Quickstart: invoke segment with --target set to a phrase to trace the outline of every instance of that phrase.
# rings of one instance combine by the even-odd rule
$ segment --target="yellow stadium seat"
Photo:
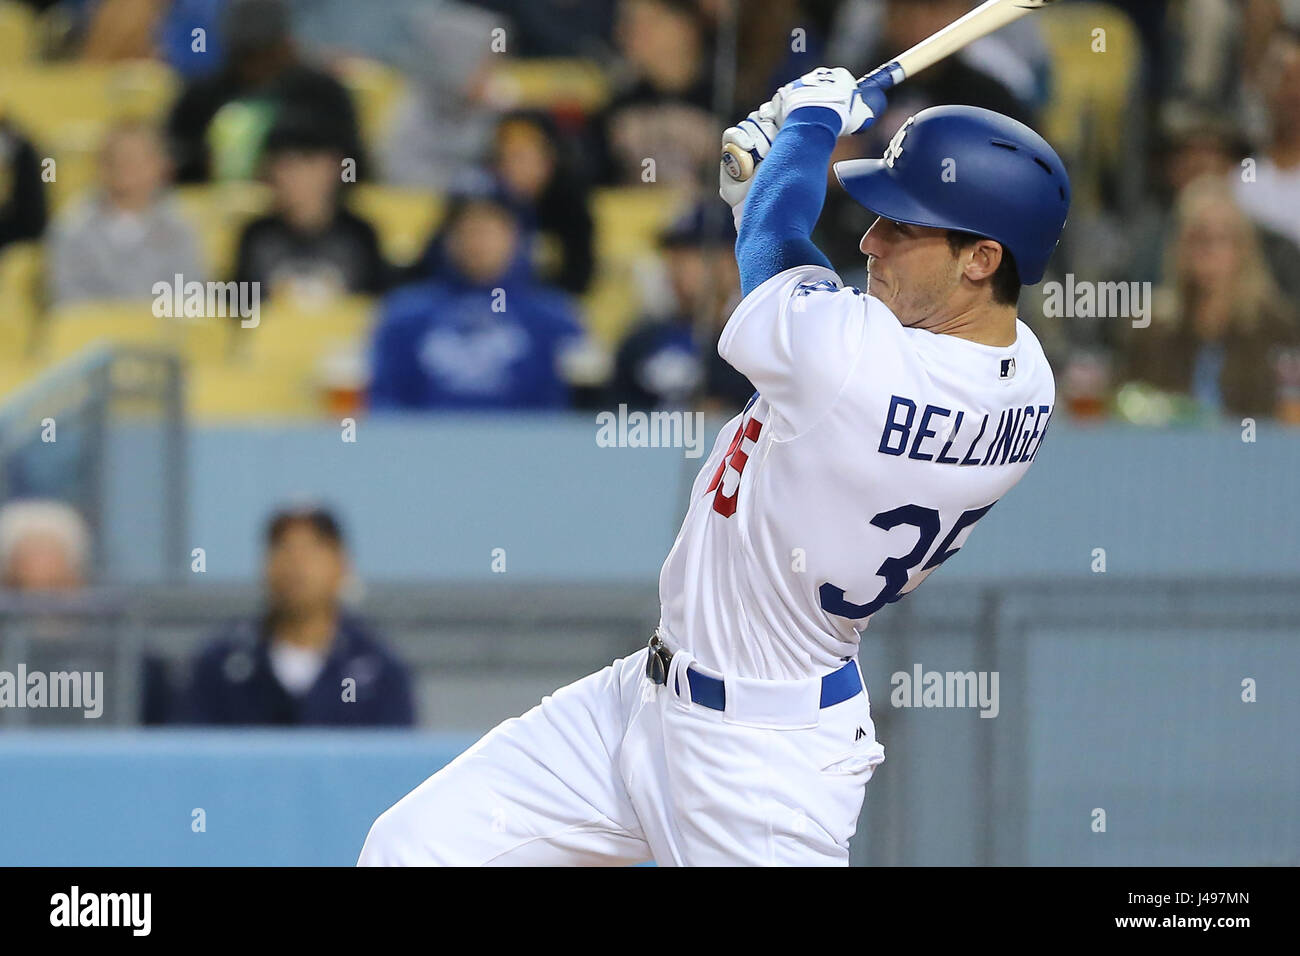
[[[1053,7],[1040,20],[1053,63],[1053,92],[1044,117],[1043,134],[1069,162],[1072,158],[1080,174],[1073,171],[1075,204],[1087,209],[1099,202],[1100,174],[1133,160],[1124,138],[1130,126],[1125,120],[1126,112],[1135,106],[1142,51],[1139,32],[1128,14],[1108,3],[1080,2]]]
[[[374,300],[363,297],[346,297],[323,303],[295,301],[286,297],[264,304],[257,328],[231,327],[232,349],[229,362],[197,362],[191,367],[189,408],[199,420],[319,417],[327,412],[329,387],[359,387],[359,376],[352,375],[367,347]],[[332,377],[341,371],[347,380]]]
[[[100,342],[167,349],[193,362],[221,363],[227,359],[238,320],[219,316],[182,318],[155,317],[151,299],[135,302],[110,301],[75,303],[57,308],[46,319],[40,341],[39,356],[48,361],[58,361]]]
[[[200,242],[210,278],[220,281],[233,277],[239,237],[247,222],[267,212],[270,202],[270,192],[268,186],[253,182],[226,182],[217,184],[180,187],[174,192],[183,214],[199,233]]]
[[[36,17],[33,11],[26,6],[12,0],[0,0],[0,64],[13,65],[25,63],[35,58],[36,50]]]
[[[489,77],[489,96],[497,102],[504,102],[520,108],[539,108],[589,113],[597,110],[608,101],[610,93],[609,81],[603,70],[594,61],[578,59],[539,59],[505,60],[493,70]]]
[[[0,360],[0,401],[6,400],[36,377],[44,368],[45,364],[33,359],[25,359],[9,356],[2,356]]]
[[[313,362],[332,349],[363,344],[368,334],[376,300],[361,296],[342,297],[325,302],[295,300],[288,295],[263,304],[258,327],[237,330],[235,347],[237,354],[251,356],[257,359],[290,360]]]
[[[386,128],[394,108],[406,90],[406,78],[398,71],[380,62],[360,57],[347,57],[338,64],[338,72],[341,80],[351,93],[356,107],[363,140],[373,148],[380,140]]]
[[[26,355],[32,344],[32,333],[43,302],[43,275],[44,263],[42,246],[37,242],[22,242],[11,244],[0,250],[0,355],[11,357]]]
[[[162,120],[178,89],[178,79],[167,66],[151,59],[110,64],[63,63],[0,67],[0,103],[11,116],[33,135],[56,134],[65,125],[81,123],[104,125],[121,118]]]
[[[113,122],[126,119],[162,120],[179,84],[171,69],[159,63],[144,60],[100,65],[76,63],[43,64],[22,66],[0,61],[0,114],[9,117],[35,144],[40,154],[55,159],[55,178],[51,185],[51,199],[55,208],[88,185],[93,175],[94,159],[105,131]]]
[[[443,212],[443,198],[425,190],[369,184],[358,184],[345,193],[351,209],[374,226],[379,235],[384,256],[391,262],[398,265],[409,265],[422,252]]]
[[[270,363],[241,362],[230,364],[200,364],[189,367],[187,379],[187,410],[194,420],[204,422],[267,420],[313,417],[320,414],[320,402],[309,379],[302,378],[298,370],[284,368]]]
[[[592,208],[596,231],[596,269],[591,288],[583,298],[587,330],[599,341],[612,348],[621,340],[637,317],[639,306],[635,273],[640,262],[655,253],[659,236],[680,212],[685,199],[681,193],[655,186],[633,186],[599,190],[593,195]]]
[[[153,316],[151,300],[143,300],[136,302],[95,302],[75,303],[57,308],[46,318],[40,344],[40,355],[48,361],[61,361],[93,344],[104,343],[153,347],[180,351],[183,343],[183,328],[177,321]]]

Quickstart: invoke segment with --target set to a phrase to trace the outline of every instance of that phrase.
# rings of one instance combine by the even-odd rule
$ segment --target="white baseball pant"
[[[691,655],[680,650],[673,658],[666,685],[655,684],[645,675],[646,651],[640,651],[557,691],[522,716],[507,720],[381,815],[370,830],[357,865],[618,865],[654,861],[661,865],[848,865],[848,843],[855,830],[867,783],[885,752],[876,740],[866,691],[828,708],[819,708],[820,681],[726,680],[726,713],[691,702],[685,678]]]

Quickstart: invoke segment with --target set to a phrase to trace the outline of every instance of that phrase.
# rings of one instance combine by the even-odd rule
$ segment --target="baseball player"
[[[878,218],[860,241],[868,266],[866,291],[845,287],[809,238],[825,197],[827,167],[837,137],[861,131],[886,107],[883,92],[839,69],[820,68],[781,88],[772,100],[723,135],[760,163],[748,184],[721,178],[739,228],[736,250],[744,297],[720,336],[719,354],[752,381],[758,392],[722,434],[693,485],[687,514],[660,576],[661,619],[649,647],[555,692],[521,717],[507,720],[377,818],[360,855],[361,865],[482,864],[845,865],[868,781],[883,758],[855,654],[870,616],[908,593],[963,546],[972,529],[1022,476],[1038,454],[1054,409],[1054,380],[1040,344],[1015,311],[1020,284],[1040,282],[1064,224],[1071,191],[1062,161],[1041,137],[1015,120],[977,108],[945,106],[919,112],[900,127],[882,158],[835,163],[839,184]]]

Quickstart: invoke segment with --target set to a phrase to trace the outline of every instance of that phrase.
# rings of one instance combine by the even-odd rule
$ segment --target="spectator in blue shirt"
[[[380,643],[362,622],[342,610],[340,598],[349,568],[339,524],[329,512],[317,509],[279,511],[269,522],[265,572],[269,607],[262,619],[233,623],[201,652],[196,662],[188,695],[179,709],[186,722],[216,725],[280,725],[357,726],[412,725],[415,719],[410,677],[404,665]]]
[[[567,406],[571,395],[559,368],[565,351],[579,342],[582,332],[575,312],[566,295],[535,280],[531,266],[528,234],[519,212],[498,188],[461,195],[454,201],[429,255],[432,279],[395,290],[382,303],[373,342],[369,402],[372,409],[553,409]]]
[[[755,390],[746,377],[722,360],[716,349],[720,333],[739,300],[739,280],[734,253],[736,235],[729,212],[724,207],[719,214],[716,203],[699,203],[686,210],[659,238],[671,292],[664,314],[643,316],[620,344],[607,394],[607,406],[625,405],[639,410],[670,409],[693,405],[712,410],[733,411],[743,407]]]

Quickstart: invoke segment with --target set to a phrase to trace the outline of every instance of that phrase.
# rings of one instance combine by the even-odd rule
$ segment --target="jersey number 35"
[[[877,570],[877,575],[885,579],[885,584],[875,598],[865,604],[855,604],[846,599],[844,590],[830,583],[822,584],[819,590],[821,607],[829,613],[855,620],[865,618],[902,597],[912,571],[923,560],[941,531],[941,517],[937,510],[914,504],[908,504],[875,515],[869,523],[887,532],[904,525],[917,528],[919,532],[917,543],[911,551],[900,557],[887,557]],[[983,507],[963,512],[952,526],[944,540],[921,570],[927,572],[937,567],[961,549],[952,545],[959,534],[983,517],[997,501]]]

